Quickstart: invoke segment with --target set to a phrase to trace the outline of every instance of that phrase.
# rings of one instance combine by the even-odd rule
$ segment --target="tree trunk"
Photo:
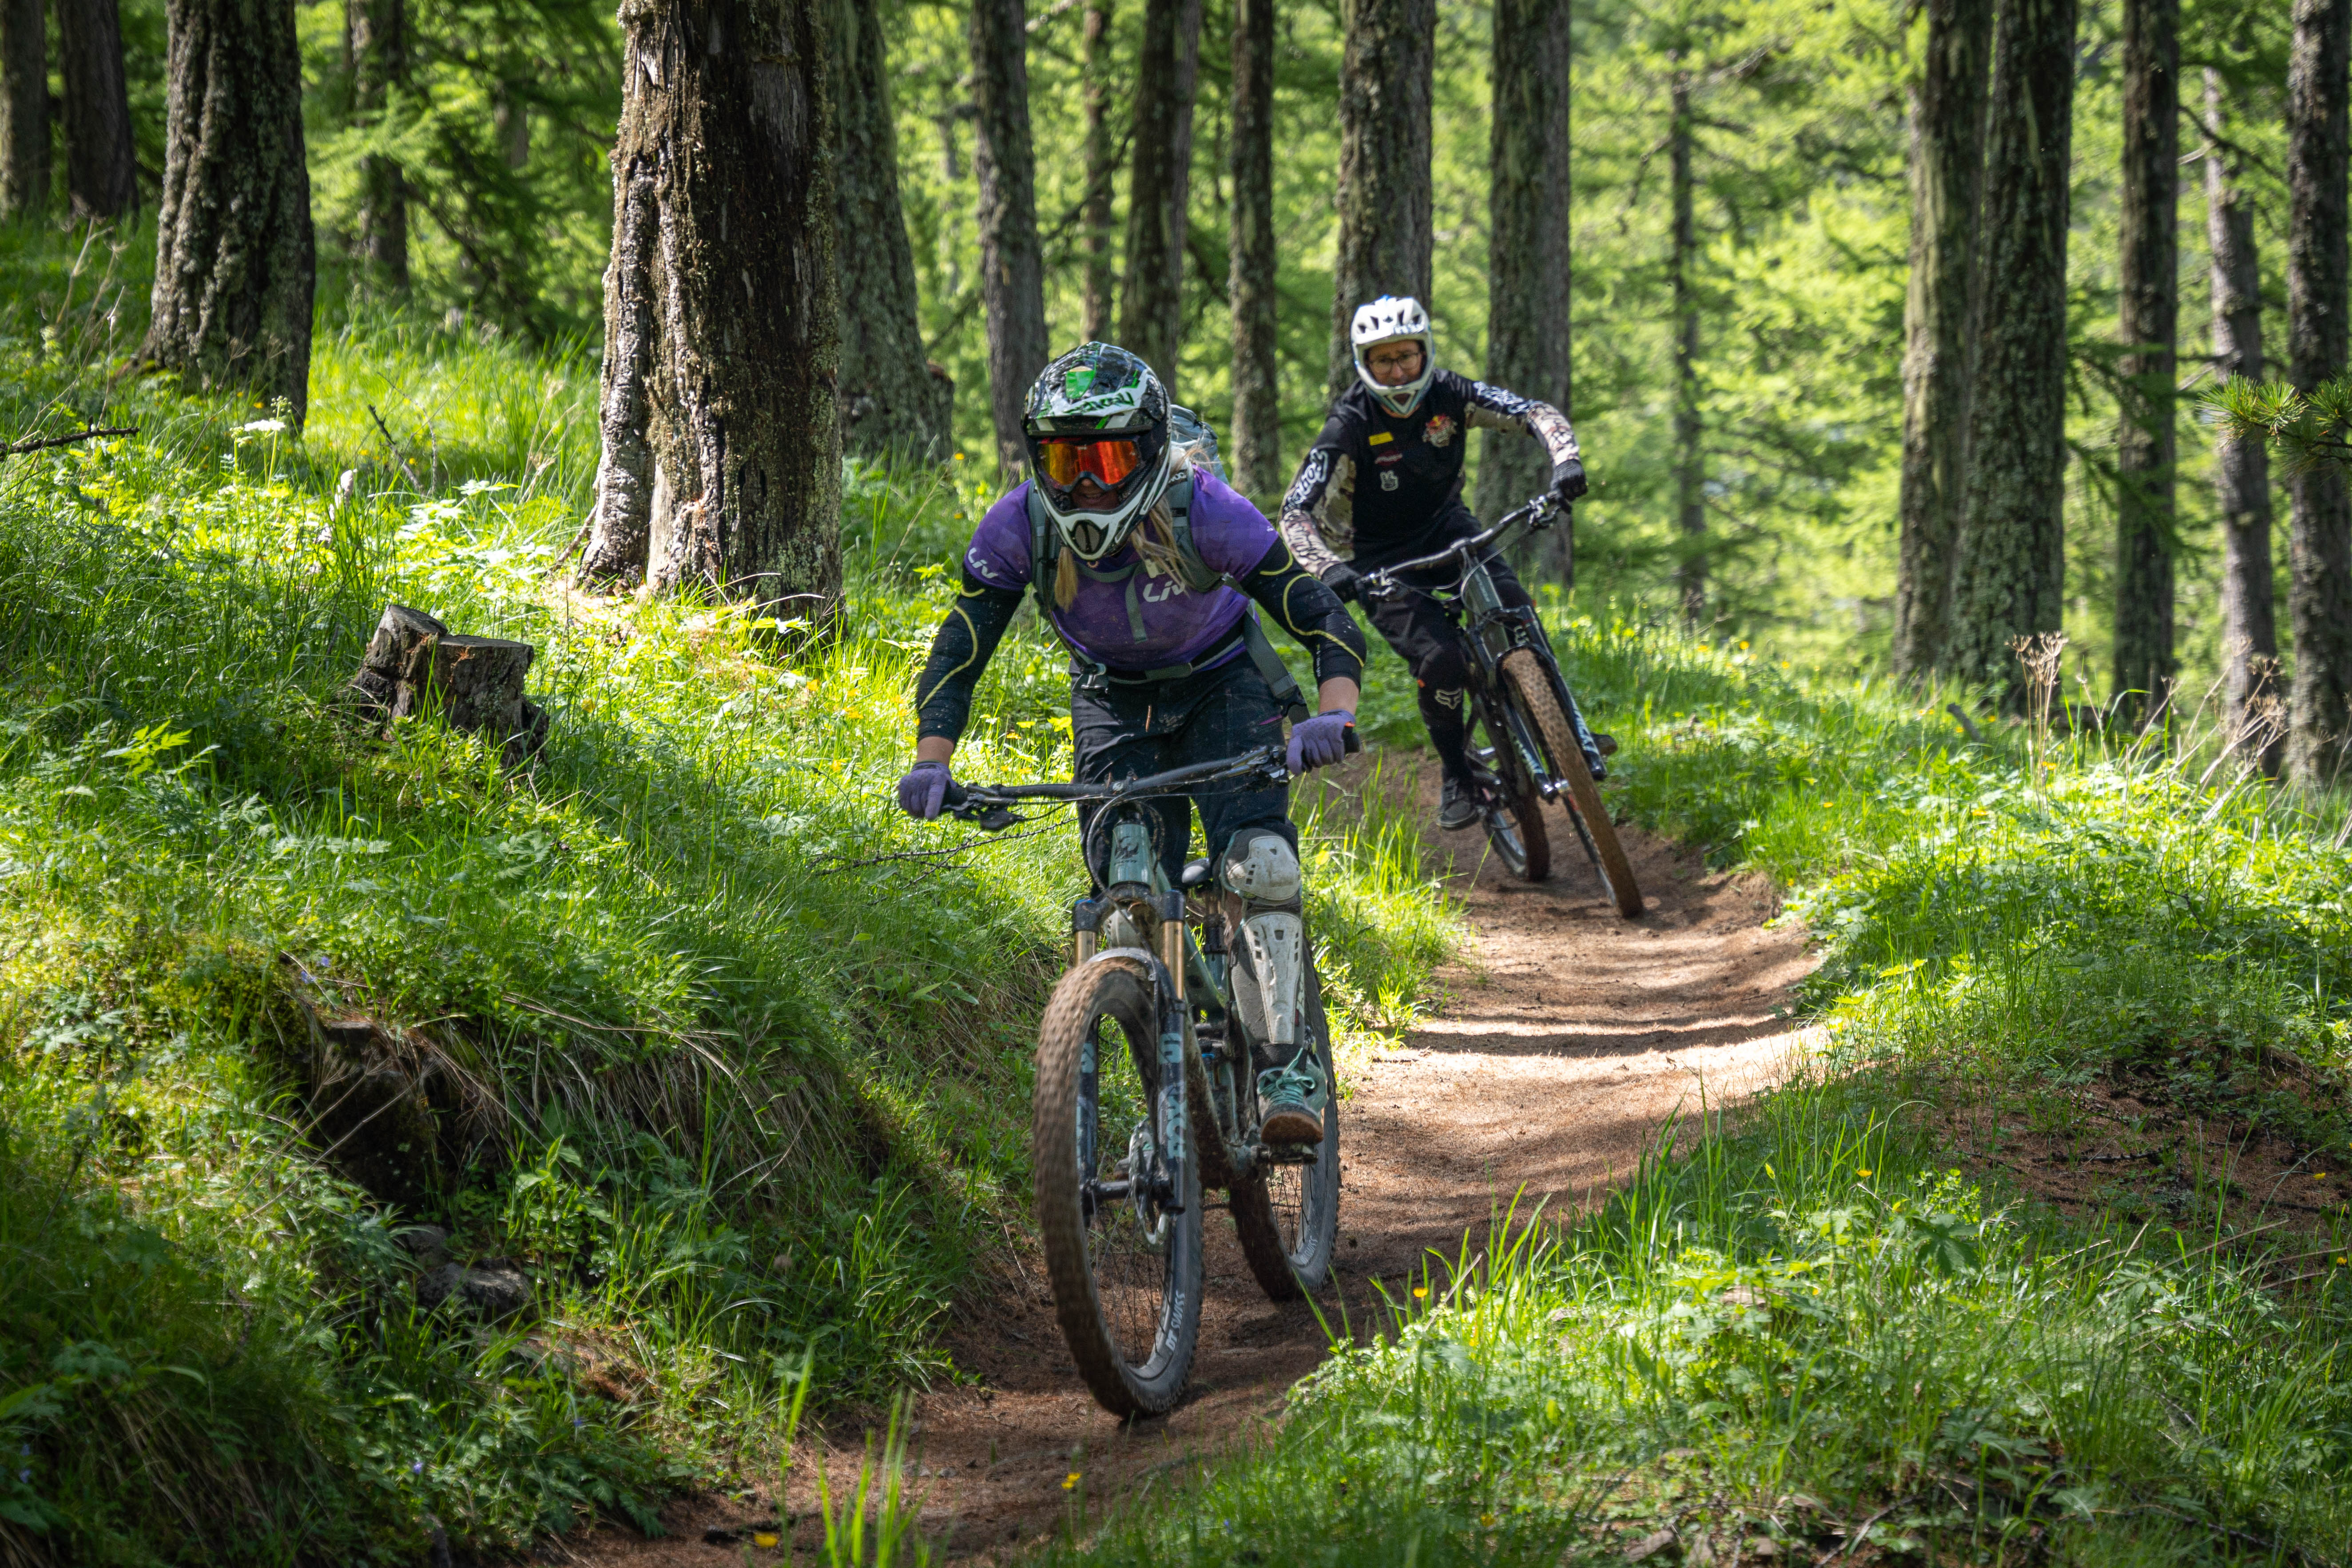
[[[836,213],[841,326],[840,421],[845,447],[871,457],[900,456],[932,461],[944,458],[952,442],[951,384],[929,363],[922,343],[914,263],[900,202],[887,41],[877,0],[837,0],[835,45],[830,52],[840,128]]]
[[[2305,393],[2347,371],[2347,56],[2352,54],[2352,0],[2295,0],[2288,92],[2288,179],[2290,207],[2288,287],[2289,377]],[[2352,730],[2352,517],[2342,468],[2324,464],[2291,479],[2290,601],[2295,662],[2286,764],[2290,777],[2309,787],[2338,783]]]
[[[1432,117],[1435,0],[1348,0],[1339,106],[1340,139],[1332,339],[1327,383],[1332,397],[1357,383],[1349,333],[1358,306],[1383,295],[1413,296],[1427,305],[1432,265]]]
[[[1111,240],[1114,202],[1115,164],[1106,110],[1109,89],[1110,52],[1106,39],[1113,14],[1112,0],[1099,0],[1084,10],[1081,51],[1086,189],[1082,206],[1084,264],[1081,335],[1087,342],[1103,341],[1111,330],[1114,280]]]
[[[2218,438],[2213,460],[2218,508],[2223,521],[2224,574],[2222,588],[2224,710],[2232,737],[2244,733],[2248,725],[2275,726],[2277,649],[2272,539],[2273,512],[2266,447],[2261,439],[2235,440]],[[2217,376],[2260,381],[2264,374],[2260,307],[2260,278],[2252,197],[2244,187],[2242,154],[2208,143],[2205,161],[2212,287],[2213,352]],[[2219,72],[2207,68],[2204,82],[2208,122],[2217,130],[2224,123],[2224,100]],[[2265,773],[2276,775],[2284,752],[2283,735],[2273,733],[2257,758]]]
[[[840,441],[837,396],[841,309],[834,256],[835,126],[824,79],[829,0],[631,0],[623,11],[625,99],[614,153],[615,229],[607,277],[602,462],[595,526],[582,575],[604,582],[640,574],[654,593],[707,584],[821,621],[831,614],[839,592]]]
[[[1569,410],[1570,390],[1570,107],[1571,45],[1570,0],[1496,0],[1491,65],[1489,289],[1486,377],[1489,383]],[[1521,430],[1483,432],[1476,502],[1482,516],[1497,517],[1549,487],[1551,468],[1545,448]],[[1572,542],[1565,521],[1528,540],[1523,563],[1532,580],[1550,579],[1566,587],[1572,576]]]
[[[114,217],[137,205],[136,174],[117,0],[57,0],[68,197],[77,216]],[[176,45],[176,23],[186,4],[168,5]],[[251,25],[257,32],[264,25],[257,14]]]
[[[1233,40],[1233,96],[1230,161],[1233,193],[1229,289],[1234,354],[1233,468],[1236,486],[1252,499],[1269,503],[1282,492],[1286,476],[1279,466],[1278,300],[1273,184],[1273,79],[1275,50],[1275,0],[1236,0]]]
[[[1143,33],[1137,71],[1124,278],[1120,301],[1119,342],[1154,369],[1173,394],[1182,335],[1182,281],[1189,195],[1190,155],[1202,11],[1200,0],[1145,0]]]
[[[169,71],[165,153],[150,328],[140,358],[179,371],[189,390],[238,388],[286,402],[296,426],[305,418],[316,259],[301,112],[302,79],[292,6],[278,0],[168,0]]]
[[[46,214],[50,195],[50,136],[45,19],[42,0],[0,0],[0,217]]]
[[[379,124],[408,83],[408,47],[404,0],[346,0],[347,46],[353,71],[353,120],[360,124]],[[408,216],[404,172],[397,161],[381,153],[362,157],[360,171],[359,257],[383,288],[404,293],[410,286],[407,250]]]
[[[1045,313],[1043,266],[1034,210],[1034,159],[1028,104],[1024,0],[973,0],[969,34],[975,106],[975,154],[982,269],[982,292],[987,324],[992,408],[1000,467],[1008,473],[1023,472],[1028,464],[1021,418],[1027,391],[1049,357]]]
[[[1904,374],[1905,424],[1899,503],[1900,538],[1893,663],[1899,675],[1925,676],[1941,660],[1948,626],[1951,570],[1961,510],[1975,331],[1972,316],[1982,177],[1986,83],[1991,52],[1993,0],[1927,0],[1925,52],[1910,106],[1910,178],[1912,203]]]
[[[2115,677],[2119,715],[2137,727],[2158,717],[2176,677],[2173,552],[2177,320],[2178,316],[2179,0],[2126,0],[2123,12],[2123,132],[2119,276],[2119,335],[2126,351],[2118,364],[2122,395],[2117,438],[2118,483]]]
[[[2070,210],[2071,128],[2076,20],[2075,0],[2007,0],[1999,12],[1986,142],[1980,297],[2000,307],[1983,310],[1970,399],[1963,519],[1958,552],[1946,668],[1963,679],[1990,684],[2011,710],[2021,710],[2027,688],[2011,645],[2020,637],[2063,629],[2066,239]]]
[[[525,697],[523,687],[536,651],[530,643],[453,634],[437,618],[401,605],[387,605],[349,688],[355,706],[370,717],[386,722],[438,711],[450,727],[499,741],[507,765],[520,766],[543,745],[551,725],[546,712]]]
[[[1700,322],[1693,274],[1696,258],[1690,78],[1677,53],[1671,88],[1670,156],[1673,213],[1670,267],[1675,332],[1675,438],[1678,528],[1682,537],[1676,575],[1683,618],[1694,627],[1702,623],[1706,615],[1707,570],[1701,421],[1696,365]]]

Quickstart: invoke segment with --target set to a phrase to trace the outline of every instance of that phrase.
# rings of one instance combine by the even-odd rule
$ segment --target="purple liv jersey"
[[[1090,568],[1079,562],[1079,587],[1069,608],[1052,610],[1054,622],[1084,653],[1115,670],[1139,671],[1191,662],[1219,647],[1255,608],[1242,594],[1224,583],[1195,595],[1162,567],[1141,559],[1131,542]],[[1189,523],[1195,546],[1208,567],[1237,580],[1257,568],[1278,542],[1274,527],[1250,502],[1212,475],[1195,472]],[[989,509],[976,530],[963,563],[975,578],[994,587],[1024,591],[1033,580],[1027,503],[1031,486],[1025,481]]]

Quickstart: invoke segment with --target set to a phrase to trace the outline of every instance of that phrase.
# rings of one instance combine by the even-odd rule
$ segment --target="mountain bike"
[[[1258,1071],[1279,1065],[1265,1038],[1263,997],[1245,942],[1236,941],[1241,902],[1217,885],[1210,860],[1192,860],[1171,889],[1161,868],[1160,819],[1143,801],[1228,783],[1252,788],[1288,781],[1279,742],[1228,758],[1115,783],[956,786],[948,796],[948,812],[992,833],[1024,821],[1011,808],[1031,801],[1096,805],[1084,838],[1099,892],[1071,906],[1072,963],[1052,993],[1040,1026],[1031,1131],[1036,1211],[1055,1315],[1081,1376],[1103,1407],[1122,1417],[1164,1413],[1181,1396],[1193,1361],[1200,1324],[1205,1210],[1227,1206],[1251,1272],[1270,1299],[1292,1299],[1320,1287],[1332,1264],[1339,1194],[1339,1095],[1310,931],[1295,1037],[1313,1049],[1325,1075],[1324,1139],[1314,1147],[1262,1143]]]
[[[1360,593],[1368,598],[1423,592],[1441,606],[1469,653],[1471,706],[1488,742],[1475,753],[1486,765],[1475,780],[1483,825],[1490,844],[1514,876],[1538,882],[1550,875],[1550,847],[1541,811],[1543,801],[1559,799],[1606,891],[1622,916],[1636,919],[1643,910],[1643,896],[1596,787],[1607,776],[1604,759],[1570,689],[1535,610],[1503,605],[1484,560],[1489,548],[1522,524],[1536,531],[1549,526],[1560,503],[1546,495],[1507,515],[1492,528],[1433,554],[1365,574]],[[1458,567],[1460,578],[1433,592],[1397,580],[1403,574]]]

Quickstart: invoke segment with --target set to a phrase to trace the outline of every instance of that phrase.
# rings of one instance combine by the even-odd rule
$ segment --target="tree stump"
[[[499,739],[507,766],[520,766],[543,746],[550,727],[547,714],[523,695],[523,682],[536,652],[531,644],[455,634],[434,616],[395,604],[386,608],[351,686],[362,707],[385,723],[437,710],[452,728]]]

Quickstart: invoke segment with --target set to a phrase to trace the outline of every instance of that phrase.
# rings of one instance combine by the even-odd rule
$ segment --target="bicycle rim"
[[[1049,1002],[1040,1037],[1033,1133],[1037,1212],[1056,1316],[1081,1376],[1105,1408],[1121,1416],[1160,1413],[1175,1404],[1189,1373],[1200,1326],[1201,1204],[1195,1164],[1179,1211],[1172,1213],[1145,1191],[1159,1172],[1155,1082],[1158,1047],[1156,1008],[1150,987],[1135,967],[1117,963],[1087,965],[1065,976]]]
[[[1542,801],[1528,777],[1508,724],[1493,721],[1491,708],[1483,721],[1494,744],[1496,783],[1483,819],[1490,845],[1514,878],[1535,883],[1549,879],[1551,868],[1550,845],[1541,812]],[[1515,695],[1507,685],[1499,694],[1500,705],[1511,703]]]

